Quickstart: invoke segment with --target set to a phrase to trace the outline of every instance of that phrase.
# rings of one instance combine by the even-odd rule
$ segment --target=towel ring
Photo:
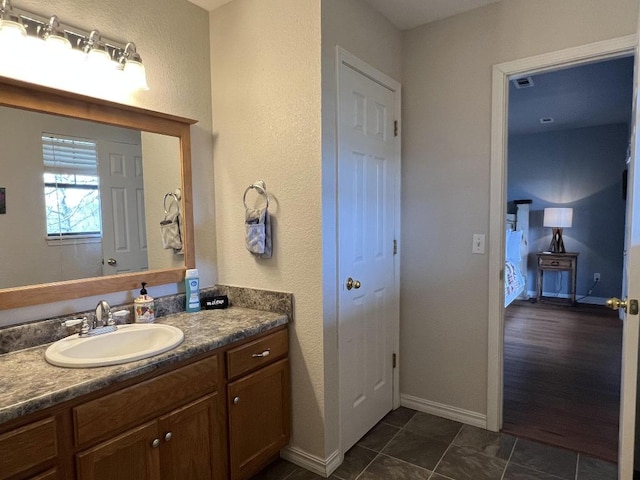
[[[168,210],[166,205],[166,201],[168,197],[172,197],[174,201],[175,201],[179,212],[179,199],[177,194],[176,196],[176,193],[171,192],[164,194],[163,203],[164,211],[165,215],[168,215]]]
[[[245,191],[243,197],[243,202],[245,209],[249,208],[246,203],[246,198],[249,191],[253,189],[257,190],[259,194],[263,195],[265,198],[265,208],[268,208],[269,204],[269,196],[266,190],[266,185],[264,181],[261,180],[257,182],[248,186]]]

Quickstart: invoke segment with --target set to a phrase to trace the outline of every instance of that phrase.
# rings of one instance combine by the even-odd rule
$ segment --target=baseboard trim
[[[416,410],[463,423],[469,425],[485,429],[487,428],[487,420],[486,415],[452,406],[439,403],[406,394],[401,394],[401,405]]]
[[[325,459],[308,453],[295,447],[289,446],[280,451],[280,457],[303,468],[326,478],[330,476],[342,463],[343,457],[338,450],[334,451],[329,457]]]
[[[606,305],[607,297],[599,297],[589,296],[581,298],[578,294],[577,299],[577,303],[591,304],[596,305]],[[546,297],[554,298],[569,299],[570,295],[564,293],[558,294],[551,292],[543,292],[542,295]],[[535,300],[537,297],[537,292],[527,291],[529,298]]]

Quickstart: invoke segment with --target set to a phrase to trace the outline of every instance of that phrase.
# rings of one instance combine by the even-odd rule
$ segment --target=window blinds
[[[45,171],[53,173],[79,174],[86,175],[97,175],[97,158],[96,143],[90,140],[68,137],[54,134],[42,133],[42,139],[43,159]]]

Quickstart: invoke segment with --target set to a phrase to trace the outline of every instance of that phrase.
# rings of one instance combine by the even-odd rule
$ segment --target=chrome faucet
[[[117,327],[114,321],[110,306],[105,300],[101,300],[96,307],[93,322],[90,323],[85,317],[83,320],[79,336],[84,337],[93,336],[116,331]]]
[[[114,325],[113,318],[109,304],[104,300],[100,300],[96,306],[94,319],[93,326],[94,329],[99,327],[99,326],[103,327],[107,326]]]

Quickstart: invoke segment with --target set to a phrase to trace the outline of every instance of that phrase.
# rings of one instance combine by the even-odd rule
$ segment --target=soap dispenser
[[[142,288],[140,291],[140,295],[134,300],[135,322],[140,323],[153,323],[155,319],[154,312],[154,299],[147,294],[146,283],[142,281]]]

